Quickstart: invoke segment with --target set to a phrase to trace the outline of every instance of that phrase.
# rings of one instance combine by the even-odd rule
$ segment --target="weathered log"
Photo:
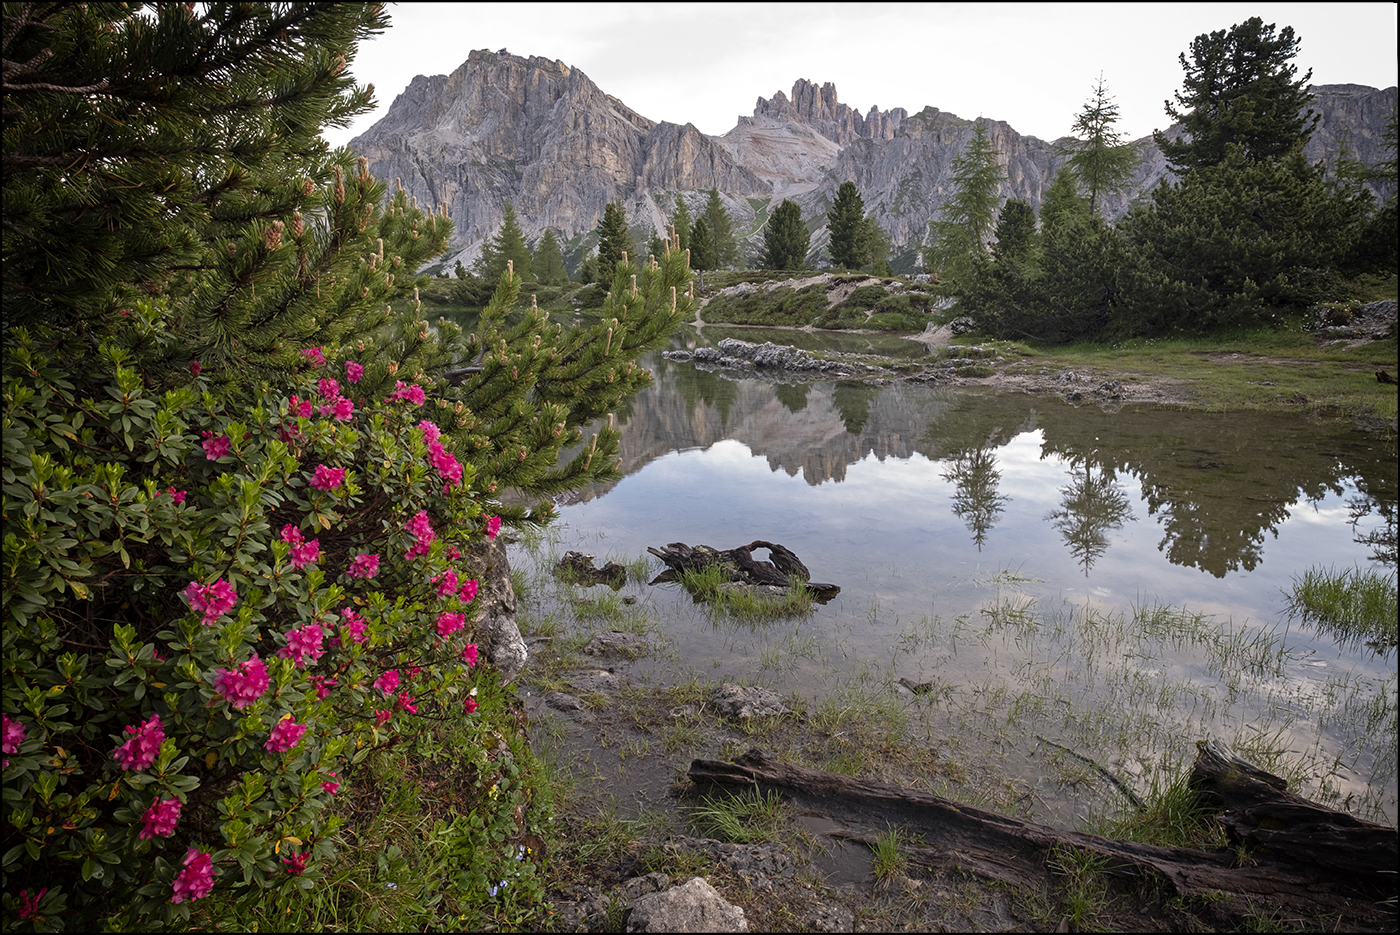
[[[839,592],[839,587],[833,584],[811,582],[809,570],[793,552],[782,545],[761,540],[726,550],[719,550],[703,544],[692,546],[680,542],[670,543],[663,549],[648,547],[647,551],[658,558],[674,572],[697,571],[717,565],[731,582],[743,584],[788,587],[793,578],[798,579],[821,599],[829,599]],[[770,561],[758,561],[753,558],[752,551],[765,548],[770,552]]]
[[[1232,844],[1243,844],[1256,854],[1265,853],[1365,879],[1387,879],[1395,887],[1397,863],[1397,830],[1330,809],[1286,791],[1286,781],[1247,762],[1213,740],[1198,741],[1198,754],[1189,779],[1192,787],[1225,810],[1218,820],[1224,825]]]
[[[692,781],[780,792],[800,810],[870,832],[846,835],[856,840],[874,840],[874,835],[894,822],[908,837],[922,837],[924,845],[905,848],[912,860],[939,870],[959,869],[1016,886],[1050,884],[1047,857],[1057,848],[1078,849],[1105,858],[1105,872],[1111,876],[1156,878],[1176,897],[1226,893],[1238,897],[1240,914],[1253,902],[1311,915],[1323,913],[1361,925],[1394,924],[1394,908],[1375,904],[1375,897],[1394,894],[1394,884],[1382,877],[1333,872],[1320,866],[1266,858],[1241,866],[1231,848],[1210,851],[1155,846],[1055,828],[1002,815],[896,785],[816,770],[787,763],[755,749],[732,763],[695,759],[688,774]]]
[[[615,591],[620,589],[626,583],[627,571],[626,567],[614,561],[610,561],[600,568],[594,567],[594,555],[568,550],[554,568],[556,576],[572,583],[590,586],[597,584],[605,584]]]

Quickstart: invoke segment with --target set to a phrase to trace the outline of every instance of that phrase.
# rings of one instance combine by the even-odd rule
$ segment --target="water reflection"
[[[657,379],[622,415],[622,472],[629,475],[671,452],[709,447],[731,438],[767,461],[771,470],[802,477],[810,486],[844,482],[848,469],[872,454],[878,462],[922,456],[939,464],[939,474],[951,484],[945,508],[965,524],[980,551],[1007,515],[1012,477],[1018,492],[1030,478],[1023,469],[1010,473],[1000,454],[1017,439],[1038,431],[1041,461],[1062,465],[1027,502],[1049,500],[1034,517],[1054,530],[1085,575],[1109,553],[1139,504],[1161,534],[1155,547],[1172,565],[1195,568],[1218,578],[1259,567],[1268,544],[1295,513],[1355,485],[1348,507],[1354,540],[1370,549],[1370,561],[1394,562],[1396,551],[1396,463],[1372,438],[1340,427],[1308,425],[1297,414],[1221,414],[1143,407],[1108,413],[1024,395],[1001,395],[900,384],[881,387],[852,382],[774,383],[749,375],[704,371],[654,356],[647,361]],[[610,485],[581,492],[583,501],[605,493]],[[717,497],[726,479],[715,476]],[[1137,480],[1137,496],[1124,482]]]

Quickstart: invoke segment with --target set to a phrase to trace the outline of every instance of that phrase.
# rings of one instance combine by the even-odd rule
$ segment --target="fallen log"
[[[681,542],[670,543],[664,548],[648,547],[647,551],[661,560],[676,575],[688,571],[697,571],[717,565],[732,583],[787,587],[794,578],[825,601],[841,591],[838,585],[812,582],[809,571],[795,553],[780,544],[757,540],[746,545],[742,545],[733,549],[721,550],[702,544],[693,547]],[[751,553],[758,549],[769,549],[769,561],[756,561]]]
[[[688,774],[693,783],[777,791],[801,811],[869,832],[845,834],[846,838],[873,843],[875,835],[894,823],[905,837],[922,843],[903,847],[913,861],[939,871],[960,870],[1019,888],[1030,885],[1048,888],[1053,878],[1046,862],[1060,849],[1080,850],[1104,859],[1104,874],[1134,880],[1153,879],[1175,897],[1208,897],[1218,904],[1215,911],[1245,921],[1252,907],[1262,904],[1311,917],[1326,915],[1354,926],[1394,925],[1396,908],[1375,901],[1395,894],[1395,876],[1377,872],[1368,875],[1312,863],[1300,863],[1270,852],[1241,865],[1235,849],[1202,850],[1151,845],[1054,828],[969,806],[913,789],[796,766],[755,748],[733,762],[694,760]],[[1236,897],[1226,905],[1220,895]]]

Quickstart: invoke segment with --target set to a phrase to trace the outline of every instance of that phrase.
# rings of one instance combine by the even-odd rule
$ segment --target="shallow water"
[[[880,387],[840,382],[780,383],[653,358],[655,383],[620,414],[624,479],[561,505],[561,551],[572,548],[626,561],[672,541],[729,548],[758,539],[781,543],[799,555],[816,580],[840,585],[840,596],[805,619],[757,625],[712,620],[674,585],[645,588],[645,606],[672,650],[666,660],[639,663],[636,672],[658,678],[680,671],[756,681],[819,703],[843,691],[891,691],[900,676],[937,683],[940,692],[905,700],[920,711],[927,737],[962,734],[970,744],[992,737],[1003,747],[998,768],[1022,780],[1052,813],[1065,799],[1066,770],[1048,770],[1038,732],[1147,782],[1194,752],[1189,744],[1208,733],[1287,759],[1310,792],[1395,822],[1395,656],[1338,644],[1285,615],[1284,591],[1309,566],[1393,567],[1397,472],[1393,446],[1361,433],[1283,413],[1208,413],[1129,405],[1114,413],[1042,397],[896,384]],[[1207,615],[1210,636],[1187,637],[1187,619],[1128,627],[1121,619],[1158,604]]]

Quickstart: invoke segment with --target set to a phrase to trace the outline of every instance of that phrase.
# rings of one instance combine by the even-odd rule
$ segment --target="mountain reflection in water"
[[[973,546],[980,552],[1005,522],[1052,526],[1084,574],[1114,547],[1112,535],[1134,521],[1134,496],[1160,529],[1159,552],[1173,565],[1198,568],[1218,578],[1260,565],[1267,543],[1298,508],[1313,511],[1328,495],[1346,495],[1354,547],[1344,555],[1316,555],[1316,562],[1393,561],[1395,552],[1397,467],[1389,447],[1362,433],[1309,423],[1304,416],[1284,413],[1218,413],[1132,406],[1110,413],[1033,396],[895,384],[882,387],[852,382],[781,383],[729,372],[708,372],[654,355],[647,361],[657,380],[620,412],[622,473],[633,476],[661,457],[734,440],[792,478],[799,474],[813,487],[846,481],[848,469],[867,458],[907,460],[918,455],[940,464],[939,475],[953,485],[947,508],[966,526]],[[1028,432],[1039,434],[1039,460],[1060,466],[1041,480],[1054,482],[1054,508],[1027,515],[1003,489],[1010,477],[1000,459],[1012,442]],[[580,492],[575,503],[599,497],[616,485],[602,485]],[[722,503],[725,478],[716,475],[713,499]]]

